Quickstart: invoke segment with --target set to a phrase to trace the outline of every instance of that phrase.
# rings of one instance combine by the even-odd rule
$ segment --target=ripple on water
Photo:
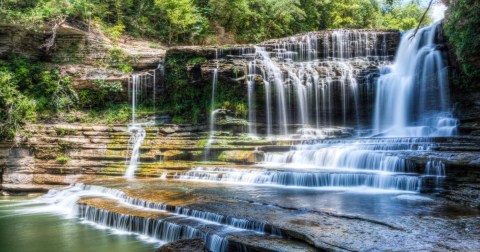
[[[434,200],[429,197],[419,195],[411,194],[403,194],[395,197],[397,199],[403,200],[416,201],[432,201]]]

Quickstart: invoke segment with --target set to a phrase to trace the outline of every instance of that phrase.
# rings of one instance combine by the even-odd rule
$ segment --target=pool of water
[[[159,243],[145,241],[140,237],[128,234],[120,234],[114,231],[102,229],[91,224],[83,223],[77,219],[67,219],[59,215],[51,213],[35,213],[29,210],[35,209],[38,205],[29,204],[28,198],[20,197],[0,197],[0,250],[7,252],[45,252],[58,251],[81,252],[113,251],[118,252],[137,252],[155,251],[155,248],[159,246]]]

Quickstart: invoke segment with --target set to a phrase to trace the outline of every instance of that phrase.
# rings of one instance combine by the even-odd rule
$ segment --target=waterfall
[[[384,173],[380,173],[366,172],[362,173],[345,171],[341,173],[331,172],[297,171],[257,170],[210,168],[197,168],[188,172],[174,174],[173,179],[213,182],[235,183],[257,185],[264,185],[294,187],[301,187],[331,189],[343,189],[365,187],[387,190],[416,191],[420,189],[420,184],[421,178],[413,175],[404,175],[388,176]]]
[[[215,134],[215,127],[216,115],[218,111],[215,107],[215,91],[218,80],[218,68],[213,69],[212,86],[212,91],[211,106],[211,110],[209,118],[209,129],[210,133],[208,141],[206,146],[208,149],[212,143],[215,137],[214,132]]]
[[[445,161],[432,159],[428,161],[424,169],[413,161],[407,158],[409,153],[417,153],[421,154],[430,151],[438,145],[430,138],[355,138],[353,139],[325,140],[307,141],[303,144],[292,146],[292,150],[285,153],[266,153],[264,162],[259,164],[260,168],[222,168],[198,167],[186,172],[179,172],[171,174],[173,179],[206,182],[226,183],[311,188],[333,190],[353,190],[357,192],[376,190],[386,190],[390,192],[417,192],[428,191],[432,187],[439,188],[442,180],[445,176]]]
[[[217,109],[215,109],[215,103],[216,87],[218,83],[218,70],[219,66],[218,62],[219,52],[218,48],[215,52],[216,66],[212,74],[212,84],[211,105],[211,110],[209,120],[209,138],[205,146],[204,157],[205,161],[206,159],[207,161],[210,150],[211,145],[213,142],[215,138],[215,130],[216,114],[220,111]],[[220,51],[220,54],[222,54],[222,51]]]
[[[128,158],[128,154],[130,151],[130,158],[128,167],[124,175],[126,177],[130,178],[134,177],[134,174],[138,166],[138,164],[140,157],[140,148],[146,136],[146,132],[144,128],[139,124],[133,124],[128,127],[128,132],[129,132],[131,136],[128,142],[127,154],[127,158]]]
[[[143,126],[152,124],[152,122],[138,122],[136,111],[139,102],[148,97],[149,90],[151,90],[152,97],[152,101],[155,107],[156,97],[157,71],[158,69],[160,72],[160,78],[163,78],[163,66],[159,65],[159,68],[145,73],[134,74],[129,78],[128,91],[132,106],[132,118],[131,122],[128,126],[128,131],[130,135],[128,142],[126,156],[126,163],[128,166],[123,177],[133,178],[139,162],[140,160],[140,148],[146,136],[146,131]]]
[[[452,116],[450,112],[447,69],[447,63],[440,48],[441,38],[438,32],[441,28],[439,22],[421,29],[412,37],[413,31],[405,33],[402,38],[394,64],[383,69],[377,84],[377,88],[374,119],[374,134],[393,137],[398,136],[450,136],[455,134],[457,122]]]
[[[255,92],[256,65],[255,62],[249,62],[248,65],[248,74],[247,78],[248,98],[248,114],[249,124],[248,128],[249,134],[252,138],[256,136],[256,123]]]
[[[256,118],[253,93],[258,69],[260,69],[264,87],[265,133],[270,138],[274,133],[284,135],[291,133],[291,127],[304,128],[316,128],[336,126],[357,126],[359,122],[362,100],[361,94],[362,88],[357,79],[371,71],[375,71],[379,65],[384,65],[389,62],[390,57],[387,49],[387,34],[378,32],[338,30],[329,32],[308,33],[304,35],[266,42],[255,47],[254,59],[248,63],[247,83],[248,87],[249,113],[249,133],[256,132]],[[373,82],[374,79],[365,78],[364,82]]]
[[[285,153],[266,153],[263,165],[267,169],[221,169],[197,168],[187,172],[173,174],[174,179],[232,183],[329,188],[369,188],[418,192],[428,189],[429,181],[434,177],[436,188],[445,174],[445,164],[440,160],[429,160],[424,168],[408,157],[430,151],[436,144],[431,137],[452,135],[455,131],[456,121],[449,113],[448,87],[446,63],[439,46],[441,40],[437,32],[439,23],[419,30],[415,38],[410,39],[411,32],[404,34],[393,64],[388,67],[389,59],[386,33],[339,30],[323,33],[313,33],[268,42],[256,47],[254,58],[248,65],[249,122],[251,126],[255,126],[252,92],[257,69],[261,70],[264,83],[265,97],[266,135],[270,138],[276,128],[278,133],[284,135],[291,133],[291,126],[296,124],[301,139],[309,139]],[[373,129],[375,137],[343,140],[324,140],[329,133],[327,126],[358,126],[363,108],[361,99],[370,99],[364,90],[375,90],[375,104]]]

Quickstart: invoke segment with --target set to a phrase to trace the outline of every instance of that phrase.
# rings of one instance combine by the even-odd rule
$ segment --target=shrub
[[[57,162],[61,164],[66,164],[69,160],[70,162],[71,158],[67,156],[61,155],[59,156],[57,156],[56,161]]]

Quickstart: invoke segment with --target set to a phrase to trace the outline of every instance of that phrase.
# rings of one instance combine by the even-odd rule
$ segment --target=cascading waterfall
[[[360,88],[356,77],[366,71],[369,67],[389,63],[385,34],[362,31],[337,30],[333,32],[319,33],[309,33],[305,35],[265,43],[255,48],[254,60],[248,64],[247,82],[248,86],[250,133],[256,132],[256,118],[253,93],[258,68],[261,70],[265,95],[265,132],[267,136],[272,136],[274,126],[278,128],[278,134],[286,135],[290,132],[289,125],[299,125],[304,128],[313,127],[318,128],[328,126],[357,126],[360,108]],[[334,120],[339,117],[343,119]]]
[[[377,84],[374,126],[374,131],[377,136],[388,136],[419,137],[417,138],[380,138],[349,140],[345,142],[325,141],[314,144],[304,144],[292,147],[292,150],[286,153],[267,153],[265,160],[267,165],[276,167],[281,166],[295,169],[307,167],[321,173],[296,174],[284,173],[284,178],[276,182],[282,184],[305,184],[306,175],[310,181],[318,181],[320,174],[328,179],[322,178],[321,183],[308,181],[308,184],[331,186],[364,186],[377,188],[416,191],[422,190],[422,177],[435,177],[437,181],[445,175],[444,163],[440,161],[428,161],[424,174],[419,173],[414,162],[408,160],[403,154],[426,151],[433,145],[430,136],[450,136],[455,132],[456,122],[447,112],[449,108],[445,61],[437,47],[438,37],[437,32],[439,23],[423,28],[410,40],[411,32],[406,33],[403,37],[394,64],[383,69]],[[375,53],[367,46],[365,50],[361,34],[353,47],[349,43],[344,47],[342,35],[334,32],[332,41],[324,40],[333,44],[331,55],[327,50],[325,53],[340,59],[356,55],[355,50],[366,54]],[[266,180],[270,183],[275,180],[271,178]],[[345,89],[341,89],[344,96]],[[334,175],[336,179],[328,177]]]
[[[421,178],[412,174],[400,174],[393,176],[388,176],[386,172],[378,172],[366,171],[362,173],[345,171],[340,172],[336,171],[315,171],[301,170],[297,171],[287,170],[249,170],[217,168],[196,168],[188,172],[173,174],[173,179],[213,182],[236,183],[258,185],[268,185],[292,187],[327,188],[328,189],[344,189],[360,187],[367,187],[386,190],[419,191],[421,183]]]
[[[128,163],[128,167],[124,175],[125,177],[130,178],[134,177],[138,164],[140,157],[140,148],[146,136],[146,132],[144,128],[139,124],[133,124],[128,126],[128,131],[131,135],[128,142],[127,153],[127,159],[130,152],[130,159]]]
[[[360,138],[356,139],[322,140],[308,141],[304,144],[293,146],[291,151],[284,153],[267,153],[263,164],[264,168],[260,169],[244,169],[199,167],[186,172],[173,174],[173,179],[213,182],[255,184],[294,187],[308,187],[328,189],[349,189],[368,188],[417,192],[432,189],[424,180],[434,179],[434,187],[437,188],[445,174],[445,163],[441,160],[428,160],[424,173],[414,162],[407,159],[398,153],[406,154],[430,151],[438,145],[430,138]]]
[[[397,137],[440,136],[452,136],[456,130],[457,120],[451,116],[448,89],[447,63],[439,46],[442,41],[438,31],[441,27],[439,22],[431,26],[420,29],[413,38],[413,30],[403,35],[394,64],[383,69],[377,84],[376,100],[374,122],[374,134],[379,135]]]
[[[453,135],[457,122],[447,113],[449,109],[447,75],[444,60],[438,46],[438,23],[420,30],[415,38],[410,40],[411,31],[403,36],[394,65],[381,68],[380,77],[377,83],[374,123],[374,135],[388,138],[361,138],[345,140],[315,141],[308,140],[286,153],[266,153],[264,165],[267,169],[263,170],[197,168],[187,172],[173,174],[174,179],[221,182],[328,188],[366,187],[380,189],[418,192],[427,189],[424,180],[434,177],[437,182],[445,175],[445,164],[440,160],[429,160],[424,171],[408,158],[408,154],[430,151],[435,144],[430,137]],[[338,30],[320,37],[314,33],[273,42],[273,46],[268,42],[256,48],[255,59],[249,63],[248,72],[249,98],[251,94],[250,86],[259,67],[265,84],[266,134],[273,134],[273,125],[277,125],[279,134],[288,134],[290,124],[300,124],[302,133],[317,139],[324,138],[323,133],[317,133],[320,129],[310,129],[311,125],[318,127],[340,124],[344,126],[358,124],[360,109],[360,89],[356,78],[362,75],[369,79],[357,65],[367,63],[367,68],[376,67],[388,63],[387,42],[386,35],[375,34],[371,32]],[[342,118],[335,122],[334,118]]]

